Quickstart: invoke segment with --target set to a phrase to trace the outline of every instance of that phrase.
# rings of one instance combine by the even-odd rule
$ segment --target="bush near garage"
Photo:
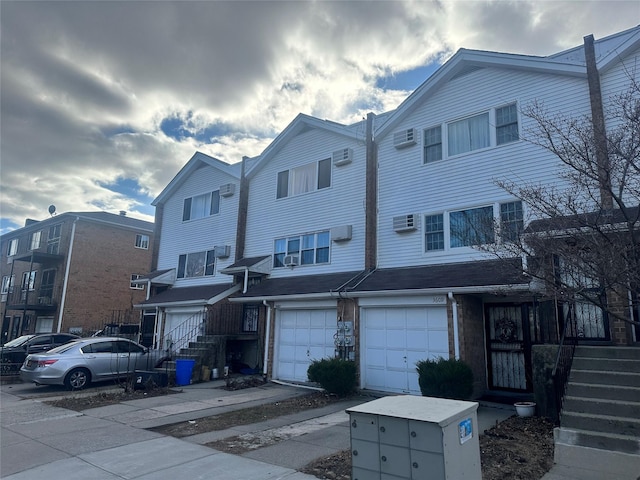
[[[353,392],[356,387],[356,367],[354,362],[349,361],[338,358],[325,358],[327,359],[314,360],[309,367],[307,374],[309,381],[317,383],[325,390],[329,393],[341,396],[345,396]]]
[[[419,385],[423,396],[427,396],[462,400],[466,400],[470,399],[473,392],[473,373],[469,365],[460,360],[439,358],[435,360],[423,360],[416,363],[417,370],[419,377]]]

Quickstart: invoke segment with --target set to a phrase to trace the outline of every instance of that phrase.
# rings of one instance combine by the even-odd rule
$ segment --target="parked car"
[[[28,355],[20,371],[20,376],[23,381],[39,384],[58,385],[65,385],[69,390],[81,389],[87,386],[92,382],[97,382],[122,378],[137,370],[151,370],[161,366],[163,362],[169,359],[165,351],[150,350],[135,342],[119,337],[92,337],[76,340],[51,350],[45,353]]]
[[[40,334],[24,335],[8,342],[0,348],[0,356],[3,374],[18,373],[20,366],[22,365],[28,354],[44,352],[73,340],[80,338],[76,335],[65,333],[49,333],[45,334]]]
[[[102,336],[103,337],[116,337],[127,338],[133,341],[139,341],[140,328],[139,324],[106,324],[103,328],[92,335],[94,337]]]

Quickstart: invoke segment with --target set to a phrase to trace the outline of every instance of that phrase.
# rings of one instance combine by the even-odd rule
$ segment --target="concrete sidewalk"
[[[275,402],[310,392],[306,389],[272,383],[244,390],[227,391],[220,388],[222,380],[183,387],[181,393],[138,400],[77,412],[50,406],[42,402],[51,398],[25,398],[3,385],[0,389],[0,477],[7,480],[29,480],[36,478],[78,480],[150,479],[159,480],[213,478],[218,480],[271,479],[303,480],[316,478],[296,471],[313,460],[350,448],[348,417],[344,410],[361,402],[347,401],[254,424],[178,439],[147,430],[152,427],[188,421],[269,402]],[[212,441],[238,435],[260,435],[277,438],[273,444],[238,455],[225,454],[203,445]],[[481,406],[477,412],[480,432],[513,414],[513,409]]]

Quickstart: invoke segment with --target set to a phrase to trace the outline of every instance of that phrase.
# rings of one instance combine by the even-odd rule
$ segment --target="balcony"
[[[15,288],[8,293],[2,294],[1,299],[4,304],[5,301],[7,310],[26,310],[46,312],[52,312],[57,309],[61,292],[61,288],[55,288],[52,286],[43,286],[38,289],[32,290],[22,290],[19,288]]]

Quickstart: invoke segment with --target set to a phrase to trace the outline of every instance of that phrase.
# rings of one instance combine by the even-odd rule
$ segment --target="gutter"
[[[457,361],[460,357],[459,335],[458,318],[458,313],[457,302],[454,297],[453,291],[448,292],[448,297],[451,302],[452,306],[453,323],[454,335],[454,356]]]
[[[77,223],[80,218],[78,215],[73,222],[68,252],[67,253],[67,260],[64,277],[62,293],[59,310],[59,315],[57,328],[56,332],[60,334],[63,319],[63,315],[68,285],[70,271],[70,267],[72,256],[73,247],[75,236],[76,227]]]
[[[263,365],[263,375],[266,379],[268,370],[269,350],[270,325],[271,321],[271,313],[272,309],[269,305],[266,300],[263,300],[262,304],[266,307],[267,311],[266,327],[265,336],[265,343]]]

